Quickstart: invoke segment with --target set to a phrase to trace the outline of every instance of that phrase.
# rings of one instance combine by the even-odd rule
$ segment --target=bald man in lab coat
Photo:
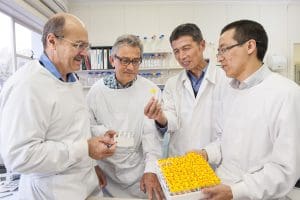
[[[62,13],[53,16],[45,25],[42,38],[44,49],[44,53],[39,60],[30,61],[13,75],[6,83],[0,95],[0,151],[7,169],[21,174],[18,199],[43,200],[82,200],[92,196],[100,198],[101,193],[94,167],[96,165],[94,159],[101,159],[113,154],[116,146],[112,138],[113,132],[104,137],[91,137],[90,126],[87,107],[81,85],[73,72],[79,70],[82,58],[87,55],[89,45],[88,40],[88,35],[83,23],[76,17],[70,14]]]

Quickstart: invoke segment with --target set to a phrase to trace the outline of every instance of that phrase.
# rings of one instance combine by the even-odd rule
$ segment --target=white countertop
[[[300,188],[294,188],[288,195],[288,197],[292,200],[299,200],[300,198]]]
[[[145,200],[143,199],[137,199],[129,198],[131,199],[125,198],[101,198],[101,200]]]
[[[300,188],[294,188],[288,195],[288,197],[292,200],[299,200],[300,198]],[[132,199],[124,198],[112,198],[104,197],[100,199],[90,198],[87,200],[145,200],[143,199],[134,199],[130,198]],[[13,196],[9,196],[2,198],[0,196],[0,200],[14,200]]]
[[[101,198],[89,198],[86,200],[146,200],[144,199],[135,199],[129,198],[131,199],[125,198],[112,198],[105,197]],[[13,195],[9,195],[11,196],[4,197],[0,197],[0,200],[15,200]]]
[[[288,197],[292,200],[299,200],[300,198],[300,188],[294,188],[288,195]],[[132,199],[116,198],[101,198],[101,200],[143,200],[141,199]]]

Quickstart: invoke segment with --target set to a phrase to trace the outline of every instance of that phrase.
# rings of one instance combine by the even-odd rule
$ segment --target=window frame
[[[8,13],[0,9],[0,12],[4,14],[10,18],[11,20],[11,24],[10,26],[12,30],[12,38],[10,42],[12,46],[12,61],[11,72],[12,74],[16,72],[18,68],[18,58],[25,59],[29,60],[27,61],[33,60],[33,58],[29,56],[27,56],[20,54],[17,53],[16,34],[16,24],[23,26],[31,31],[41,35],[42,37],[42,31],[37,29],[32,26],[28,24],[23,22],[24,21],[19,20],[15,17]]]

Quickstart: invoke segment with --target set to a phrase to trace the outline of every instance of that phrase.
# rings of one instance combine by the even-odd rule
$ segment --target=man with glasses
[[[177,75],[167,80],[163,93],[163,111],[161,108],[159,101],[153,98],[145,108],[145,115],[154,120],[158,128],[163,135],[165,132],[170,133],[169,152],[169,156],[175,156],[182,155],[189,151],[203,147],[214,140],[213,129],[213,125],[221,92],[222,81],[225,81],[225,74],[213,61],[205,59],[203,53],[206,45],[199,27],[195,24],[187,23],[180,25],[174,29],[170,37],[170,42],[177,62],[185,69]]]
[[[110,132],[107,136],[91,137],[88,109],[84,97],[81,85],[73,72],[79,70],[83,57],[87,55],[88,43],[88,34],[82,22],[75,16],[63,13],[54,15],[44,26],[42,38],[44,53],[39,60],[29,62],[15,73],[6,83],[0,97],[0,151],[8,171],[20,173],[21,177],[19,186],[18,199],[45,200],[82,200],[92,196],[99,198],[101,193],[94,167],[96,163],[91,158],[99,160],[114,153],[116,145],[112,138],[114,133]]]
[[[154,95],[159,96],[160,90],[154,83],[138,75],[139,67],[142,61],[143,47],[138,37],[133,35],[123,35],[118,38],[114,44],[111,51],[110,61],[114,68],[114,74],[105,77],[94,84],[88,94],[87,99],[90,110],[92,131],[93,135],[103,135],[109,130],[113,130],[118,133],[116,137],[117,143],[117,149],[113,156],[103,160],[97,161],[107,178],[107,185],[103,193],[110,197],[135,198],[144,198],[162,200],[163,194],[155,172],[155,162],[161,155],[162,151],[156,128],[153,121],[145,117],[142,110],[149,100]]]
[[[300,89],[297,84],[278,74],[271,71],[263,61],[268,45],[268,37],[262,25],[254,21],[246,20],[240,20],[227,25],[222,29],[219,44],[217,58],[228,77],[232,78],[222,102],[217,120],[217,129],[220,140],[207,146],[200,153],[211,163],[218,165],[216,172],[221,179],[223,184],[214,187],[202,189],[203,193],[207,194],[209,199],[282,199],[292,189],[300,175],[300,149],[298,145],[300,138],[300,103]]]

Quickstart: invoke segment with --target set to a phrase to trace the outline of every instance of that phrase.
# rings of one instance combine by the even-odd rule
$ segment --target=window
[[[0,92],[3,85],[3,84],[12,73],[13,69],[13,67],[12,69],[14,59],[13,56],[13,32],[12,19],[8,16],[0,12],[0,22],[2,29],[1,27],[0,36],[0,45],[1,43],[0,50]]]
[[[32,59],[38,59],[40,56],[42,51],[41,34],[39,34],[17,23],[15,23],[16,43],[16,51],[17,65],[17,69],[18,69],[28,61]]]
[[[0,25],[1,23],[0,40],[0,91],[1,91],[4,83],[12,73],[13,73],[27,62],[30,60],[39,58],[43,51],[41,40],[41,34],[38,33],[18,23],[11,17],[1,12],[0,13]]]

